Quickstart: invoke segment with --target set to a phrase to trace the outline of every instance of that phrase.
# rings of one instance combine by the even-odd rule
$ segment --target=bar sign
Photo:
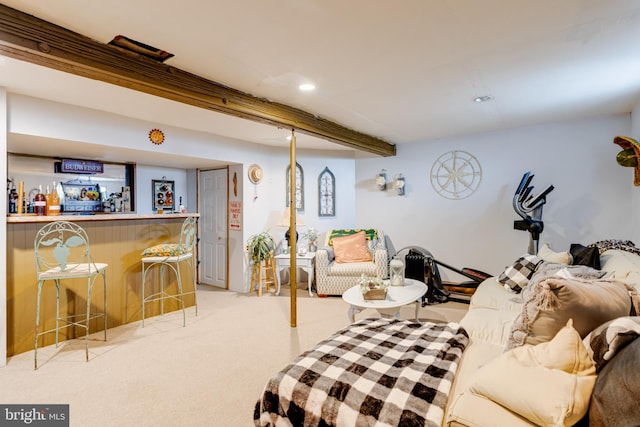
[[[70,159],[62,159],[60,172],[65,173],[90,174],[103,173],[103,163],[95,161],[80,160]]]

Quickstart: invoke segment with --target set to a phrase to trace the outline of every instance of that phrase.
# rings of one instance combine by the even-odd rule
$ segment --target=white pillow
[[[557,252],[553,251],[548,243],[545,243],[539,250],[537,256],[548,262],[558,263],[565,264],[572,264],[572,258],[571,254],[567,251],[563,252]]]
[[[596,379],[595,366],[585,347],[579,334],[572,326],[572,319],[565,325],[552,340],[535,346],[527,345],[513,349],[504,353],[478,370],[472,378],[470,388],[471,392],[489,399],[538,425],[558,426],[575,424],[586,414]]]

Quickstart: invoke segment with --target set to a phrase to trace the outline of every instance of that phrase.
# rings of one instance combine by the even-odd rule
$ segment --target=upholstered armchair
[[[335,229],[327,232],[324,244],[316,253],[315,261],[316,267],[316,290],[318,295],[341,295],[348,289],[358,284],[362,273],[369,277],[388,278],[388,253],[383,232],[375,229]],[[349,238],[350,242],[345,244],[341,238],[347,236],[351,236],[355,239],[355,234],[362,231],[365,235],[365,248],[361,250],[353,244],[353,239]],[[334,239],[338,239],[339,244],[334,245]],[[360,256],[365,251],[364,257]]]

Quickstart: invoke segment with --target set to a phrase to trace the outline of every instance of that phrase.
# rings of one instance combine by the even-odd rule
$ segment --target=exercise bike
[[[550,185],[543,190],[539,195],[535,196],[530,195],[534,187],[530,185],[534,175],[528,170],[523,176],[513,198],[513,207],[516,212],[522,219],[514,221],[514,229],[527,231],[530,233],[529,238],[528,253],[533,255],[537,254],[540,235],[544,229],[544,225],[542,219],[542,212],[543,206],[546,202],[546,197],[550,192],[554,190],[554,186]]]

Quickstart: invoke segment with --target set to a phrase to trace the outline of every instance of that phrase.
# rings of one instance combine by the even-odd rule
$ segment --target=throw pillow
[[[575,278],[571,279],[556,277],[547,277],[528,290],[528,296],[524,301],[522,311],[515,320],[511,328],[507,348],[512,348],[526,344],[537,344],[548,341],[571,319],[576,330],[584,337],[595,328],[604,323],[615,318],[629,315],[631,308],[631,300],[625,285],[620,282],[605,280],[588,280]]]
[[[372,258],[368,248],[364,231],[362,231],[357,233],[346,236],[334,238],[333,241],[333,245],[335,256],[335,262],[340,263],[363,262],[372,261]]]
[[[571,255],[568,251],[562,252],[557,252],[553,251],[548,243],[546,243],[538,250],[537,256],[548,262],[564,264],[572,264],[572,259]]]
[[[601,268],[599,250],[595,247],[586,247],[580,244],[570,244],[570,253],[572,257],[574,265],[586,265],[598,270],[602,269]]]
[[[548,277],[578,278],[590,280],[596,279],[609,278],[609,273],[601,270],[597,270],[588,266],[582,265],[569,265],[557,263],[544,262],[538,266],[538,267],[529,281],[529,285],[523,293],[523,298],[527,298],[528,295],[538,282]]]
[[[330,232],[329,237],[327,241],[328,245],[333,246],[333,240],[340,237],[352,235],[360,232],[364,232],[365,236],[366,236],[367,240],[374,241],[378,238],[378,233],[376,229],[335,229]]]
[[[605,323],[595,329],[584,338],[584,344],[596,365],[596,371],[599,372],[606,364],[610,360],[623,348],[628,344],[640,336],[640,317],[636,316],[629,316],[615,319]]]
[[[589,408],[589,427],[613,426],[640,426],[640,411],[638,411],[638,402],[640,402],[640,389],[638,385],[640,381],[640,339],[636,339],[618,353],[600,372],[596,381]]]
[[[142,256],[150,257],[151,256],[176,256],[181,255],[186,253],[185,246],[178,244],[160,244],[145,249],[142,253]]]
[[[551,341],[534,346],[529,345],[517,348],[504,353],[479,369],[471,380],[470,391],[491,400],[536,424],[553,426],[572,425],[579,421],[587,411],[592,390],[596,381],[595,367],[570,319],[565,326],[561,328]]]
[[[502,272],[498,278],[498,282],[502,284],[507,288],[519,293],[524,287],[526,287],[530,279],[538,267],[543,261],[541,258],[535,255],[524,255],[516,260],[513,265],[507,267],[503,273]]]

